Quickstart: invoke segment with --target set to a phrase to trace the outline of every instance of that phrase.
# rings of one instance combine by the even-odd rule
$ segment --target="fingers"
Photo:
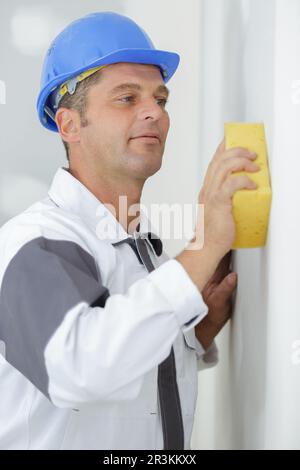
[[[224,197],[226,199],[231,199],[234,194],[237,190],[246,189],[252,190],[257,188],[257,184],[247,176],[245,175],[241,175],[243,176],[229,176],[223,185],[220,194],[221,192],[220,197]]]
[[[202,290],[203,295],[208,296],[208,298],[215,289],[218,284],[220,284],[225,277],[232,272],[230,268],[231,258],[232,251],[230,250],[220,261],[215,272],[204,287],[203,292]]]
[[[237,156],[242,156],[252,159],[250,160],[254,160],[258,157],[257,156],[254,152],[251,152],[247,149],[243,147],[235,147],[226,150],[221,154],[219,154],[215,155],[215,160]]]
[[[219,145],[216,150],[216,153],[221,153],[225,151],[225,137],[223,137],[223,139]]]
[[[202,292],[202,294],[204,302],[207,302],[210,296],[215,290],[218,285],[218,283],[209,281],[204,288]]]
[[[240,171],[255,172],[259,171],[261,168],[247,157],[240,156],[233,156],[226,159],[221,160],[217,169],[215,173],[214,182],[214,186],[219,189],[221,185],[225,180],[229,174]]]
[[[203,187],[209,187],[211,182],[214,171],[214,163],[217,157],[217,156],[222,155],[225,151],[225,136],[217,148],[213,157],[209,163],[207,169],[203,183]]]
[[[220,283],[216,289],[214,295],[218,297],[219,301],[224,301],[228,300],[233,293],[237,286],[237,273],[230,272],[227,276],[224,277],[224,278]]]
[[[228,275],[230,271],[229,269],[230,259],[230,252],[229,252],[221,259],[218,265],[216,270],[211,278],[210,277],[209,283],[212,284],[219,284],[224,278],[224,277]]]
[[[252,152],[250,152],[246,149],[241,147],[237,147],[225,150],[225,140],[224,138],[218,147],[216,152],[209,164],[207,170],[203,184],[203,189],[202,193],[216,192],[220,187],[221,184],[229,173],[235,171],[257,171],[260,169],[252,162],[257,156]]]
[[[221,260],[219,264],[217,269],[222,279],[229,273],[231,260],[231,249]]]
[[[226,276],[222,281],[215,289],[211,294],[207,301],[209,306],[209,313],[214,322],[216,322],[223,326],[230,317],[232,313],[233,309],[233,298],[236,291],[237,285],[237,273],[230,273],[230,275]],[[234,278],[233,281],[230,279],[233,274]]]

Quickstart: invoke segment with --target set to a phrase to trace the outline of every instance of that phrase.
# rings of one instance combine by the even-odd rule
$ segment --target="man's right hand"
[[[204,227],[201,218],[198,219],[195,230],[195,235],[188,246],[176,258],[183,266],[201,291],[216,269],[220,261],[231,248],[234,242],[236,234],[235,224],[232,213],[232,197],[237,190],[246,189],[250,190],[257,188],[257,184],[246,175],[232,176],[232,173],[240,171],[254,172],[260,169],[254,162],[257,154],[250,153],[247,149],[238,147],[225,150],[225,140],[223,139],[216,151],[210,163],[199,195],[198,202],[204,205]],[[199,246],[199,240],[203,240],[203,247]]]

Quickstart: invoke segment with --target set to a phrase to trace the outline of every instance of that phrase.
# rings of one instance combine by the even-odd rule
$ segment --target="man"
[[[165,84],[178,67],[179,57],[174,53],[156,50],[145,32],[128,17],[109,12],[91,14],[72,23],[52,42],[45,59],[38,103],[40,122],[48,129],[59,132],[67,151],[69,168],[58,168],[47,197],[6,223],[0,231],[1,312],[0,317],[0,339],[6,347],[0,363],[1,402],[0,407],[0,448],[8,449],[189,449],[197,395],[197,371],[217,362],[214,338],[230,316],[232,295],[236,287],[235,274],[229,271],[230,248],[234,240],[235,228],[231,213],[231,198],[235,190],[255,187],[247,176],[232,178],[229,173],[243,169],[256,171],[250,155],[243,148],[226,151],[221,143],[210,165],[198,201],[205,206],[205,242],[202,248],[193,246],[193,241],[175,259],[169,259],[163,250],[161,240],[151,233],[149,222],[142,211],[135,217],[122,210],[120,198],[126,196],[128,208],[139,204],[145,180],[160,169],[170,120],[165,107],[168,91]],[[195,229],[195,241],[202,229],[199,223]]]

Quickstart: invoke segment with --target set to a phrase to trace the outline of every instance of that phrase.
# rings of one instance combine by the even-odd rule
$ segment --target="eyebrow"
[[[129,90],[140,91],[142,90],[142,88],[139,84],[130,82],[128,83],[123,83],[113,88],[109,93],[110,96],[116,94],[116,93]],[[168,97],[170,93],[170,90],[164,85],[160,85],[156,88],[155,93],[165,93]]]

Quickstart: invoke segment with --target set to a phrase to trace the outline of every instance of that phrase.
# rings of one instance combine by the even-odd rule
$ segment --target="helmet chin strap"
[[[50,106],[45,106],[44,108],[45,114],[47,114],[55,123],[55,113],[48,107]],[[48,121],[47,120],[45,115],[44,118],[44,122]]]

